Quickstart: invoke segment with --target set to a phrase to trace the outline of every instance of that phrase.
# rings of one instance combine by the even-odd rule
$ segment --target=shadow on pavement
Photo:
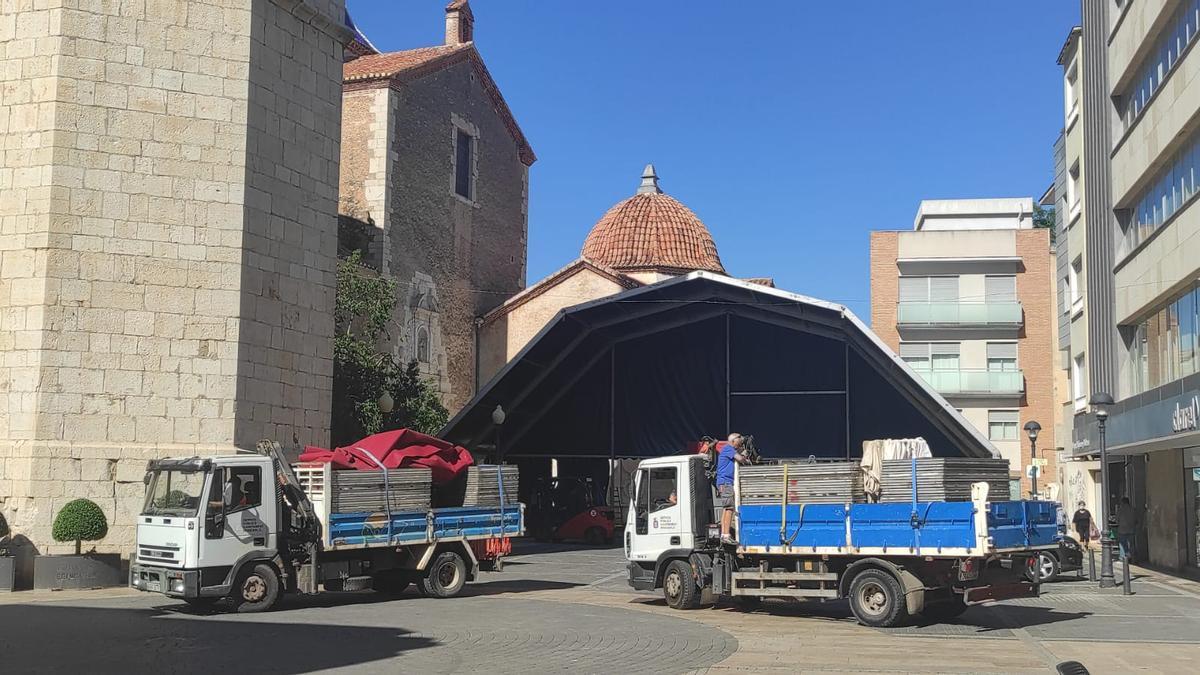
[[[164,611],[159,608],[102,608],[44,604],[0,605],[0,653],[4,672],[62,672],[66,673],[129,672],[213,673],[222,671],[300,673],[357,665],[390,659],[411,651],[436,646],[436,642],[403,629],[365,626],[344,626],[310,623],[268,622],[246,615],[200,616]]]
[[[1072,612],[1040,607],[995,605],[970,607],[962,616],[950,620],[932,621],[920,616],[915,617],[905,626],[886,630],[911,631],[942,626],[956,626],[955,634],[967,632],[983,633],[1044,625],[1083,619],[1091,616],[1091,612]],[[750,609],[727,601],[711,607],[708,611],[719,611],[803,618],[826,621],[856,621],[846,600],[799,602],[766,600]],[[631,598],[630,603],[655,606],[667,606],[663,597],[644,597]]]
[[[591,545],[585,543],[563,542],[542,542],[526,539],[514,541],[511,556],[546,554],[570,551],[606,551],[623,548],[621,542],[614,540],[611,544]]]
[[[552,590],[557,590],[582,586],[583,584],[577,583],[542,580],[505,579],[505,580],[470,583],[464,587],[460,594],[461,597],[484,596],[511,593],[521,593]]]

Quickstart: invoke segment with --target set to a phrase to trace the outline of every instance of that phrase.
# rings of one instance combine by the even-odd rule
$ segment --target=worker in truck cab
[[[748,464],[750,460],[742,453],[743,437],[740,433],[731,433],[728,438],[728,444],[718,444],[716,467],[716,487],[723,509],[721,521],[721,537],[722,543],[733,543],[730,533],[734,503],[734,481],[735,465],[740,464]]]

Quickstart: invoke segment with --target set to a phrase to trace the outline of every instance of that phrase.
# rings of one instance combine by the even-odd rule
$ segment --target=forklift
[[[544,477],[538,479],[531,494],[526,513],[527,531],[540,541],[581,540],[592,546],[609,544],[613,541],[614,525],[613,508],[596,503],[593,481],[591,477]]]

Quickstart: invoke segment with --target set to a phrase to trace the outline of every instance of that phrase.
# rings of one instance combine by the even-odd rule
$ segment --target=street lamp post
[[[1024,429],[1028,436],[1031,446],[1031,462],[1032,466],[1031,477],[1031,495],[1034,500],[1038,499],[1038,493],[1037,478],[1041,468],[1036,465],[1036,441],[1042,426],[1037,421],[1031,420],[1024,425]]]
[[[1099,433],[1102,491],[1101,518],[1104,528],[1101,539],[1101,563],[1100,588],[1112,588],[1116,586],[1113,564],[1113,551],[1115,543],[1111,536],[1116,524],[1111,502],[1106,440],[1106,424],[1108,416],[1107,406],[1114,404],[1112,396],[1104,392],[1098,392],[1091,397],[1090,402],[1095,409]]]
[[[501,430],[506,418],[506,413],[501,405],[497,405],[492,412],[491,417],[496,429],[496,437],[495,441],[496,445],[497,463],[503,465],[503,450],[501,444]]]

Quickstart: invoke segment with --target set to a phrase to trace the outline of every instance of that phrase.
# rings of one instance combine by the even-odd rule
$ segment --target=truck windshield
[[[195,516],[198,511],[204,484],[207,473],[202,471],[157,470],[152,472],[148,484],[143,513],[149,515],[168,515],[184,517]]]

